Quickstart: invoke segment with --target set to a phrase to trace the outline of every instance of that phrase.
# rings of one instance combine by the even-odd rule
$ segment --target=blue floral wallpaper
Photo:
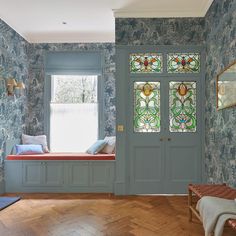
[[[189,44],[202,45],[204,42],[204,32],[205,22],[204,18],[165,18],[167,19],[159,18],[117,18],[115,22],[116,32],[116,45],[184,45]]]
[[[0,150],[1,148],[0,154],[1,158],[0,167],[0,183],[3,177],[2,159],[5,155],[5,144],[8,139],[19,138],[24,128],[25,121],[25,117],[27,112],[27,99],[25,95],[19,97],[17,96],[8,96],[6,89],[6,79],[10,77],[14,78],[18,81],[23,81],[27,88],[28,68],[28,61],[27,52],[29,44],[19,35],[4,22],[0,19],[0,78],[3,78],[3,80],[0,79]]]
[[[235,107],[228,108],[218,111],[216,109],[216,76],[220,71],[232,62],[236,60],[236,0],[215,0],[208,12],[205,18],[206,24],[205,34],[206,38],[206,117],[206,144],[205,148],[206,152],[206,174],[209,182],[215,182],[220,183],[224,182],[236,187],[236,111]]]
[[[83,44],[81,43],[79,44],[31,44],[29,48],[29,62],[30,66],[29,73],[29,81],[28,104],[28,112],[26,122],[26,127],[27,133],[33,135],[38,134],[42,134],[44,131],[44,104],[43,106],[44,98],[44,80],[45,74],[44,68],[45,58],[45,54],[50,51],[98,51],[98,50],[103,52],[105,57],[104,70],[104,104],[105,126],[105,135],[115,135],[115,68],[115,45],[111,43],[87,43]]]

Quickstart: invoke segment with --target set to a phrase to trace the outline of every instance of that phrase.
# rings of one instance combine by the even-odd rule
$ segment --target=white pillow
[[[49,150],[47,144],[47,139],[46,135],[31,136],[29,135],[22,134],[22,144],[38,144],[43,146],[43,151],[45,152],[49,152]]]
[[[109,136],[111,137],[106,136],[104,139],[104,140],[106,143],[105,147],[100,151],[103,153],[111,154],[115,152],[116,138],[115,136]]]

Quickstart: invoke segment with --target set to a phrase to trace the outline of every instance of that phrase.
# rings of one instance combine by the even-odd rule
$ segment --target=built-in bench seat
[[[113,193],[115,161],[115,154],[99,154],[93,155],[82,153],[46,153],[48,154],[28,155],[8,155],[5,160],[5,187],[6,192],[53,192],[96,192],[94,193],[102,192]]]

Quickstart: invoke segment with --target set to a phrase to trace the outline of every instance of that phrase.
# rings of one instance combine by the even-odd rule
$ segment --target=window
[[[50,113],[50,149],[54,152],[85,152],[88,147],[98,138],[98,121],[99,117],[98,110],[98,76],[94,76],[58,75],[53,75],[51,78],[51,90]]]

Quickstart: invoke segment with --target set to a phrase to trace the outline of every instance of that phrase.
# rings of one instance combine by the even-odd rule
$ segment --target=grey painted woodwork
[[[43,175],[42,170],[42,162],[38,163],[39,162],[24,162],[23,165],[23,176],[22,182],[23,186],[41,186],[43,185],[42,180]]]
[[[63,183],[63,175],[64,169],[63,162],[57,162],[59,161],[54,162],[50,162],[42,161],[38,162],[32,161],[22,162],[23,166],[23,178],[22,182],[24,186],[33,186],[31,187],[38,186],[61,186]]]
[[[70,163],[68,164],[69,168],[69,185],[75,187],[82,186],[84,187],[89,185],[89,163],[87,162],[80,162],[78,163]]]
[[[6,171],[6,192],[113,192],[114,174],[114,161],[42,161],[5,161]]]
[[[125,173],[121,178],[126,189],[124,194],[179,193],[187,193],[187,184],[201,182],[202,180],[204,137],[204,115],[202,110],[204,99],[204,60],[205,56],[202,47],[190,47],[158,46],[119,46],[117,49],[116,72],[118,84],[117,91],[118,96],[117,107],[117,124],[124,124],[124,132],[117,132],[117,151],[116,155],[117,159],[116,168],[117,173]],[[171,133],[169,130],[169,81],[193,81],[197,83],[197,115],[197,131],[193,133],[184,132],[180,133]],[[160,106],[161,112],[161,131],[158,133],[135,133],[133,126],[133,111],[134,107],[133,83],[136,81],[159,81],[161,84],[161,102]],[[197,52],[201,53],[201,72],[192,74],[168,74],[166,68],[166,54],[172,52]],[[153,74],[144,73],[134,74],[129,72],[129,53],[156,52],[163,53],[163,73]],[[119,144],[123,144],[122,148],[126,151],[122,151]],[[120,165],[123,165],[123,170],[121,171]],[[118,194],[120,189],[116,188]],[[122,161],[126,159],[125,163]]]

